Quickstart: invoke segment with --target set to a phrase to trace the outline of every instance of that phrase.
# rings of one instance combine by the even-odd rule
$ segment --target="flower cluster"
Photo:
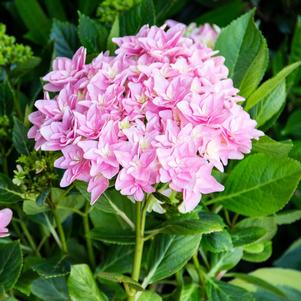
[[[93,204],[109,185],[109,180],[115,180],[116,189],[137,201],[143,201],[145,193],[155,192],[157,183],[167,183],[172,190],[183,194],[183,201],[179,207],[180,212],[189,212],[199,203],[201,195],[223,190],[223,186],[211,175],[213,166],[222,171],[229,159],[242,159],[245,153],[250,152],[252,139],[263,135],[255,128],[256,124],[238,103],[244,100],[233,86],[232,80],[228,78],[228,70],[224,64],[224,58],[208,47],[200,37],[202,30],[197,30],[198,38],[185,35],[187,28],[181,24],[174,24],[169,27],[143,26],[137,35],[112,39],[118,46],[115,57],[103,52],[89,64],[85,64],[86,50],[81,47],[71,59],[57,57],[53,63],[53,70],[44,77],[45,98],[34,103],[38,110],[30,115],[30,121],[34,124],[27,135],[36,140],[36,149],[52,151],[61,151],[63,156],[55,161],[55,167],[66,169],[60,185],[65,187],[77,179],[88,182],[88,190]]]
[[[0,238],[8,236],[9,234],[7,227],[10,222],[11,222],[12,216],[13,215],[11,210],[7,208],[0,210]]]
[[[12,64],[21,63],[32,57],[32,52],[30,47],[29,46],[25,46],[21,44],[15,43],[15,38],[6,34],[6,28],[4,24],[0,24],[0,66],[3,65],[10,65]]]

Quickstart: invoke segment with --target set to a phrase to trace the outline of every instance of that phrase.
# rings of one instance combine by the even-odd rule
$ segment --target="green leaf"
[[[289,268],[301,271],[301,256],[300,258],[301,250],[301,238],[297,240],[296,240],[285,252],[282,256],[275,261],[274,264],[277,267]]]
[[[262,252],[258,253],[252,253],[244,251],[243,258],[245,261],[254,262],[263,262],[267,260],[272,254],[272,243],[270,242],[264,242],[264,248]]]
[[[208,301],[242,301],[240,300],[247,301],[255,301],[253,295],[246,290],[237,286],[227,283],[220,281],[210,279],[210,280],[207,284],[206,289],[208,297]]]
[[[109,248],[107,252],[105,252],[105,257],[98,268],[100,271],[107,272],[115,272],[124,273],[131,272],[132,266],[132,261],[128,259],[133,257],[134,250],[132,247],[128,246],[124,246],[120,245],[122,246],[114,246]]]
[[[17,77],[15,78],[22,76],[31,71],[40,64],[42,58],[33,56],[34,57],[31,57],[25,61],[21,63],[18,63],[14,65],[12,65],[9,72],[11,77]]]
[[[294,33],[291,44],[289,58],[289,62],[290,64],[301,60],[301,32],[301,16],[299,15],[296,22]],[[288,89],[289,89],[300,80],[301,74],[299,69],[290,74],[287,79],[287,85]]]
[[[50,30],[50,26],[51,22],[50,21],[45,14],[37,0],[25,0],[27,1],[20,0],[16,0],[15,3],[18,13],[29,31],[28,37],[34,42],[38,44],[43,45],[47,43],[48,35]]]
[[[245,110],[249,110],[262,100],[267,98],[283,81],[283,80],[297,68],[300,66],[301,62],[297,62],[288,66],[283,69],[276,75],[272,78],[266,81],[257,88],[247,99]]]
[[[284,128],[282,132],[283,135],[291,135],[296,137],[299,138],[301,137],[301,109],[296,109],[298,110],[294,110],[292,114],[290,115]]]
[[[135,290],[142,291],[144,290],[142,286],[136,281],[129,277],[119,273],[100,272],[99,271],[96,275],[98,278],[107,280],[113,282],[120,283],[124,283],[128,285],[130,287],[134,288]]]
[[[14,124],[12,136],[13,143],[17,151],[21,154],[29,155],[30,154],[30,150],[32,147],[32,141],[30,141],[27,137],[27,129],[21,121],[20,121],[15,117],[12,119],[14,120]]]
[[[301,210],[290,210],[282,212],[281,212],[275,215],[275,220],[278,225],[290,224],[293,223],[298,220],[301,219]]]
[[[68,296],[68,292],[66,283],[65,278],[61,277],[56,277],[58,278],[43,279],[45,278],[39,278],[33,281],[32,286],[32,293],[39,298],[44,301],[67,301],[69,300]]]
[[[225,191],[219,194],[220,195],[211,202],[222,202],[223,206],[237,213],[248,216],[260,216],[272,214],[280,210],[287,203],[294,192],[299,182],[301,175],[301,165],[299,162],[289,158],[278,158],[276,161],[273,156],[268,156],[264,154],[255,154],[249,156],[234,167],[225,184]]]
[[[79,13],[79,18],[78,33],[81,44],[87,49],[89,53],[98,53],[106,48],[106,42],[108,34],[108,33],[105,27],[96,21],[93,20],[87,16],[83,14]]]
[[[149,267],[141,287],[146,287],[147,285],[168,277],[180,270],[195,253],[199,245],[201,237],[200,235],[179,236],[169,235],[157,235],[153,241],[150,249],[150,253],[148,265]]]
[[[13,104],[14,102],[13,97],[13,93],[8,83],[7,82],[4,82],[0,83],[0,116],[5,115],[10,115],[13,110]]]
[[[162,301],[162,299],[159,295],[152,291],[146,291],[142,292],[138,299],[138,301]]]
[[[23,261],[20,243],[17,241],[7,243],[0,243],[0,287],[2,287],[6,290],[13,288],[19,277],[21,272]]]
[[[201,300],[201,295],[200,286],[195,283],[189,283],[191,284],[186,284],[182,287],[179,298],[179,301],[197,301]]]
[[[246,282],[262,288],[267,290],[280,297],[281,299],[286,300],[288,300],[287,299],[284,293],[279,289],[275,286],[264,280],[260,278],[250,274],[236,273],[231,273],[231,276],[245,281]]]
[[[254,10],[252,10],[235,20],[229,25],[223,29],[218,38],[215,46],[216,50],[219,50],[219,54],[225,57],[225,63],[229,70],[229,77],[233,79],[234,85],[240,89],[240,93],[242,96],[247,97],[254,91],[262,79],[268,64],[268,49],[264,38],[256,26],[253,16],[254,16]]]
[[[3,205],[7,205],[15,203],[23,200],[22,195],[17,191],[19,191],[18,187],[14,185],[7,175],[0,173],[0,204]]]
[[[126,11],[121,15],[119,19],[120,25],[120,32],[121,36],[130,35],[135,35],[144,24],[153,25],[156,23],[155,9],[154,4],[152,0],[142,0],[141,2],[130,9]]]
[[[119,22],[119,17],[117,16],[111,28],[111,30],[108,37],[107,44],[107,49],[109,50],[110,54],[113,54],[117,46],[112,40],[113,38],[121,36],[120,35],[120,24],[119,26],[120,20]]]
[[[123,230],[115,231],[115,229],[103,228],[95,228],[90,231],[90,236],[92,239],[102,241],[110,244],[129,245],[134,245],[135,243],[135,234],[133,231],[127,230]]]
[[[57,0],[44,0],[47,10],[50,16],[53,18],[59,19],[59,20],[63,21],[67,19],[62,2],[63,1]]]
[[[261,279],[267,282],[276,287],[285,293],[289,298],[286,299],[292,301],[299,300],[299,298],[290,298],[289,294],[293,289],[296,293],[301,292],[301,285],[300,287],[301,279],[301,272],[289,269],[275,268],[261,268],[249,274]],[[236,279],[230,282],[244,288],[255,293],[259,292],[259,288],[255,285],[240,279]],[[260,298],[256,300],[275,300],[270,298],[266,299],[260,299]],[[298,295],[300,298],[299,294],[293,294],[294,296]],[[280,299],[275,299],[278,301]]]
[[[216,232],[204,235],[202,239],[201,243],[204,249],[214,253],[224,252],[229,250],[233,248],[233,246],[230,234],[227,231],[223,230],[225,231]]]
[[[243,11],[245,4],[239,0],[234,0],[222,5],[220,5],[216,8],[204,13],[198,18],[194,21],[198,24],[202,24],[206,23],[215,24],[219,26],[223,27],[227,25],[234,19],[240,16]]]
[[[277,87],[273,90],[272,90],[270,94],[263,98],[254,106],[251,108],[250,113],[251,117],[257,121],[257,126],[260,127],[266,123],[281,110],[285,102],[286,98],[286,91],[285,80],[282,80]]]
[[[265,235],[264,235],[255,242],[257,243],[271,240],[273,238],[277,231],[277,225],[274,217],[259,217],[257,218],[246,218],[241,220],[235,227],[239,229],[249,229],[255,227],[259,227],[265,229],[266,233]]]
[[[24,200],[23,205],[22,207],[25,214],[28,215],[34,215],[49,211],[50,209],[48,205],[46,204],[41,205],[43,206],[37,205],[37,203],[32,200]]]
[[[217,214],[206,212],[201,212],[200,215],[200,219],[188,219],[178,220],[172,219],[163,224],[161,229],[160,227],[160,232],[167,234],[186,235],[202,234],[206,234],[223,230],[224,226],[223,220]]]
[[[69,294],[72,301],[83,301],[81,300],[90,301],[108,301],[104,294],[100,292],[94,279],[91,271],[88,265],[84,264],[79,264],[71,266],[71,271],[70,275],[68,279],[68,284]]]
[[[269,136],[266,135],[259,138],[261,139],[258,140],[253,140],[252,147],[252,152],[259,153],[263,153],[277,157],[288,157],[289,154],[293,147],[293,144],[291,140],[281,141],[276,141],[269,137]]]
[[[235,248],[226,252],[218,253],[213,253],[212,255],[212,259],[211,268],[208,275],[211,277],[214,277],[221,271],[229,270],[236,266],[241,259],[243,255],[243,251],[242,248]]]
[[[78,40],[77,35],[76,26],[71,23],[67,22],[63,22],[58,20],[53,20],[53,22],[50,35],[50,40],[54,42],[54,55],[56,56],[60,56],[67,57],[71,58],[78,47]]]
[[[83,13],[87,15],[92,15],[93,13],[96,9],[100,2],[98,1],[100,0],[79,0],[79,10]]]
[[[165,20],[181,11],[188,1],[189,0],[172,0],[166,1],[158,0],[154,0],[155,12],[157,24],[161,24],[165,22]]]
[[[233,245],[236,247],[252,244],[252,243],[256,242],[266,234],[267,232],[264,228],[258,227],[249,227],[247,228],[236,228],[232,231],[231,232]]]
[[[59,260],[55,259],[45,259],[38,263],[33,265],[32,268],[40,277],[47,279],[47,278],[51,278],[62,277],[68,275],[70,272],[70,262],[63,257]]]

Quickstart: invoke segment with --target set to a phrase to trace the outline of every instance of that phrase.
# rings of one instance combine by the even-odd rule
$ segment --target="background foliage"
[[[97,0],[7,0],[0,3],[0,81],[0,206],[13,208],[14,215],[10,238],[0,240],[0,300],[126,300],[126,291],[133,289],[140,291],[139,301],[154,300],[288,300],[301,300],[301,238],[300,234],[301,204],[300,178],[301,174],[301,71],[299,67],[301,56],[301,3],[297,1],[227,0],[204,1],[172,0],[168,1],[152,0]],[[134,34],[144,23],[161,25],[168,17],[188,24],[210,22],[224,28],[215,46],[225,58],[235,85],[247,99],[245,107],[267,135],[254,143],[252,153],[239,163],[232,162],[224,175],[217,173],[227,188],[224,192],[207,197],[193,213],[180,216],[171,202],[159,194],[153,196],[165,202],[166,215],[153,214],[148,216],[146,228],[147,239],[142,268],[142,280],[140,284],[128,277],[132,267],[135,215],[133,204],[111,188],[90,208],[84,184],[78,183],[66,189],[59,188],[60,171],[53,169],[53,161],[58,155],[33,151],[32,143],[27,139],[28,115],[33,109],[33,102],[42,94],[41,78],[49,69],[54,56],[71,56],[81,44],[87,48],[90,60],[102,50],[114,51],[111,37]]]

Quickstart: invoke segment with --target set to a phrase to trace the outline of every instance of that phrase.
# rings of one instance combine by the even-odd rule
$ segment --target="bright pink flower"
[[[48,82],[44,87],[45,90],[50,91],[60,91],[66,84],[71,83],[75,83],[80,77],[82,75],[80,71],[84,69],[83,68],[85,63],[86,55],[86,49],[82,47],[74,54],[72,59],[67,58],[63,57],[57,57],[53,62],[53,67],[52,65],[53,70],[44,77],[43,76],[43,80]]]
[[[12,213],[11,209],[6,208],[1,210],[0,211],[0,238],[3,237],[5,237],[9,235],[9,232],[7,227],[8,225],[11,221],[13,213]]]
[[[56,167],[66,169],[60,185],[65,186],[78,179],[88,182],[88,189],[93,204],[116,177],[115,188],[137,201],[142,201],[147,193],[152,193],[159,182],[168,183],[168,188],[183,194],[183,201],[179,208],[181,212],[191,211],[200,201],[202,194],[220,191],[224,188],[219,184],[211,174],[213,166],[222,171],[229,159],[242,159],[245,153],[250,152],[252,139],[256,139],[263,134],[256,129],[256,124],[242,108],[239,103],[244,100],[228,77],[229,72],[224,63],[224,58],[211,48],[216,40],[219,30],[207,24],[198,28],[168,21],[166,26],[158,27],[143,26],[137,35],[112,39],[119,46],[114,57],[107,53],[98,55],[90,64],[85,64],[85,49],[80,48],[72,59],[58,58],[54,61],[53,70],[43,78],[47,83],[44,89],[55,93],[52,99],[45,93],[44,99],[36,101],[37,112],[32,113],[29,118],[33,125],[27,136],[36,139],[36,149],[63,151],[63,156],[55,162]]]

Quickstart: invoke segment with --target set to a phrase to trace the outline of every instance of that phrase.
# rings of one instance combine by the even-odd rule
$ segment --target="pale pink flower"
[[[9,231],[7,227],[11,221],[13,214],[11,210],[11,209],[6,208],[1,210],[0,211],[0,238],[3,237],[5,237],[9,235]]]

